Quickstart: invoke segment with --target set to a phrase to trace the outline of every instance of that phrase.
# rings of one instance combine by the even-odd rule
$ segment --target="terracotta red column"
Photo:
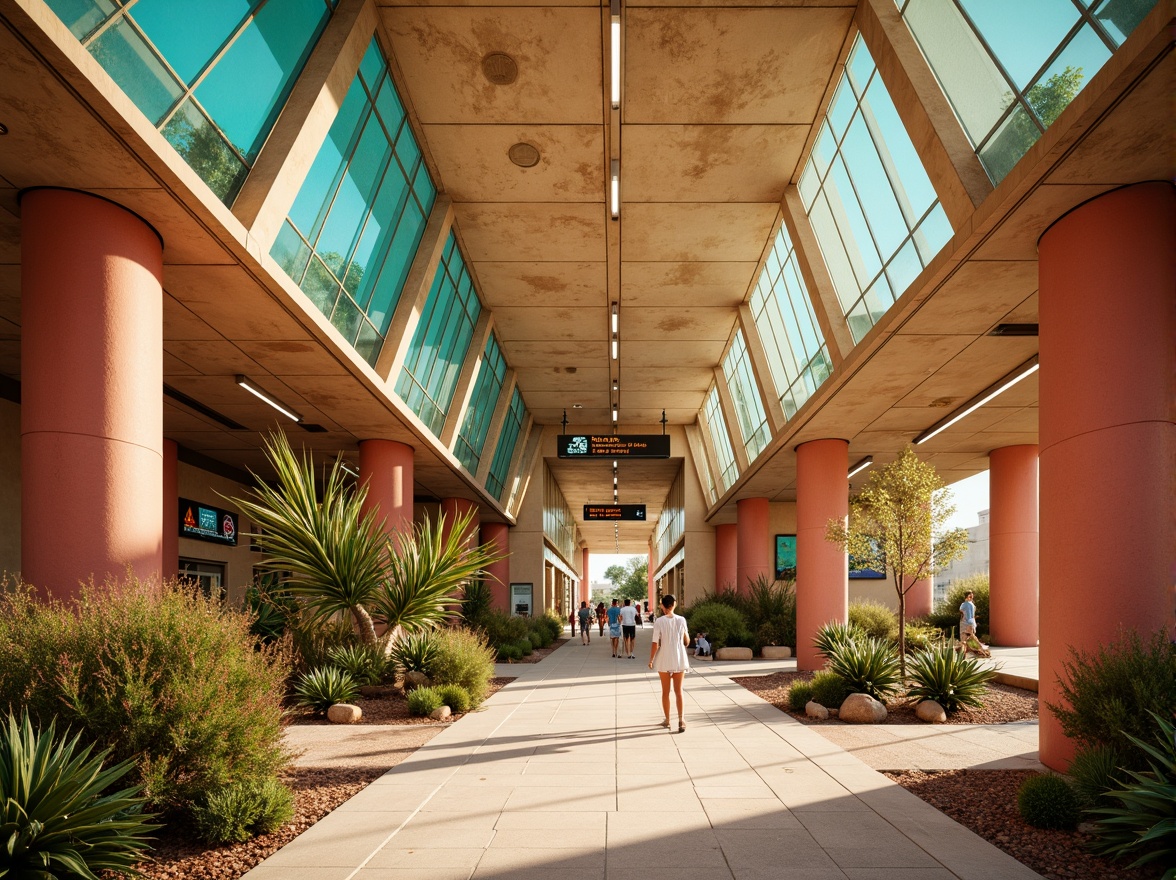
[[[738,573],[738,524],[718,524],[715,531],[715,580],[714,587],[716,591],[724,589],[733,589],[736,584]]]
[[[1038,445],[1018,445],[992,450],[989,455],[990,469],[989,564],[990,586],[990,633],[994,643],[1003,646],[1035,646],[1038,642],[1038,580],[1039,558],[1038,509]]]
[[[478,505],[473,501],[462,498],[445,498],[440,501],[440,510],[446,522],[442,531],[444,538],[448,538],[454,524],[460,517],[472,514],[467,530],[467,543],[477,537],[480,524],[480,517]]]
[[[826,525],[831,518],[844,522],[848,519],[848,443],[837,438],[807,442],[797,448],[798,480],[797,491],[797,654],[799,671],[819,669],[823,662],[812,645],[812,640],[819,627],[830,621],[846,622],[848,609],[848,554],[837,545],[825,540]]]
[[[773,549],[769,532],[769,503],[767,498],[749,498],[737,501],[737,589],[741,592],[747,592],[750,583],[762,575],[774,581],[774,570]]]
[[[933,600],[934,590],[933,579],[925,578],[915,582],[908,590],[905,599],[905,614],[908,621],[914,618],[929,614],[933,609]]]
[[[1062,700],[1056,681],[1072,646],[1088,651],[1115,640],[1124,627],[1148,633],[1173,626],[1172,572],[1176,570],[1176,495],[1173,491],[1173,458],[1176,448],[1172,403],[1176,392],[1176,193],[1169,182],[1150,182],[1109,192],[1072,210],[1053,224],[1039,240],[1040,402],[1039,406],[1040,528],[1040,690],[1042,702]],[[1051,712],[1040,713],[1040,760],[1052,769],[1065,770],[1074,752]]]
[[[486,581],[492,593],[494,607],[510,613],[509,597],[509,556],[487,567],[486,572],[487,576]],[[506,523],[492,522],[481,523],[480,532],[480,540],[482,544],[489,544],[502,553],[509,553],[509,527]]]
[[[138,578],[157,578],[162,570],[163,515],[162,386],[162,244],[158,235],[143,219],[112,202],[86,193],[54,189],[37,189],[24,192],[21,201],[21,283],[22,433],[21,544],[23,578],[43,592],[66,598],[76,592],[81,579],[123,576],[128,566]]]
[[[163,469],[162,478],[163,492],[162,575],[164,579],[178,577],[179,497],[178,464],[178,445],[175,441],[164,439],[162,443],[163,457]]]
[[[390,535],[411,527],[413,522],[413,486],[414,482],[413,449],[402,443],[384,439],[367,439],[359,442],[360,483],[366,483],[368,491],[364,506],[364,512],[377,507],[384,520],[385,530]]]

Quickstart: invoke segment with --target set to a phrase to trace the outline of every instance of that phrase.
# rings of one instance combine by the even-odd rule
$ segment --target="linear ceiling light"
[[[614,333],[611,340],[611,358],[615,361],[618,357],[618,339],[616,334]]]
[[[610,215],[613,220],[619,219],[619,159],[612,159],[610,162]]]
[[[1002,379],[982,392],[962,407],[916,437],[913,442],[917,445],[926,442],[957,422],[961,420],[1022,380],[1039,370],[1038,356],[1035,356]]]
[[[610,38],[611,46],[610,71],[611,107],[618,110],[620,106],[620,69],[621,65],[620,44],[621,29],[620,22],[620,0],[610,0]]]
[[[847,477],[851,477],[869,467],[873,462],[872,456],[867,456],[852,466],[851,467],[848,472]]]
[[[617,303],[613,303],[611,307],[611,332],[615,334],[618,332],[618,326],[619,320]]]
[[[612,410],[612,420],[616,423],[618,416],[618,410],[616,405],[613,405]]]
[[[236,375],[236,381],[238,385],[272,407],[296,422],[300,422],[302,418],[284,404],[274,398],[266,392],[262,390],[247,377],[243,375]]]

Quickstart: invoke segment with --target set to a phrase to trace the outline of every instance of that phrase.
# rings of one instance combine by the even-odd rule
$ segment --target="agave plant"
[[[299,705],[306,706],[321,714],[326,712],[329,707],[337,703],[347,703],[353,700],[358,692],[358,686],[349,673],[336,667],[330,666],[315,669],[301,676],[293,689]]]
[[[996,670],[983,668],[978,660],[958,653],[949,644],[913,653],[908,660],[908,676],[914,683],[907,695],[933,700],[941,705],[949,715],[964,706],[980,707],[987,683],[995,677]]]
[[[386,538],[376,510],[363,512],[367,486],[352,487],[346,479],[341,460],[337,458],[324,484],[319,502],[313,464],[306,454],[297,457],[285,436],[279,433],[265,440],[265,452],[279,479],[274,487],[257,478],[256,499],[232,499],[262,529],[253,535],[269,558],[265,562],[272,570],[288,572],[283,585],[289,594],[302,599],[320,621],[342,612],[352,615],[364,644],[375,644],[377,637],[369,610],[382,589],[386,573]]]
[[[902,682],[898,652],[894,645],[887,641],[867,636],[857,640],[850,640],[837,646],[829,656],[828,669],[844,680],[853,692],[867,694],[883,702],[898,690]]]
[[[378,642],[374,645],[356,645],[336,646],[328,650],[329,660],[334,666],[348,673],[359,686],[378,684],[383,677],[388,663],[388,656],[384,645]]]
[[[405,634],[392,648],[390,660],[406,672],[425,672],[429,667],[437,654],[438,648],[436,643],[427,632]]]
[[[843,646],[866,638],[866,633],[854,624],[830,621],[820,627],[813,639],[813,646],[827,659],[831,658],[836,651]]]
[[[1096,839],[1091,846],[1098,852],[1114,859],[1136,856],[1130,867],[1154,863],[1166,869],[1162,880],[1176,879],[1176,811],[1176,725],[1154,713],[1149,712],[1158,727],[1155,744],[1147,743],[1129,734],[1127,738],[1146,754],[1151,769],[1147,772],[1125,771],[1130,780],[1121,786],[1106,793],[1107,798],[1118,801],[1122,806],[1097,807],[1088,814],[1096,817]]]
[[[35,732],[27,714],[18,722],[10,713],[0,732],[0,852],[4,853],[0,877],[97,880],[102,871],[128,876],[138,874],[134,867],[148,847],[149,833],[161,827],[149,821],[154,815],[142,813],[141,787],[109,790],[132,769],[133,762],[127,761],[102,769],[109,750],[92,756],[92,746],[80,747],[79,737],[57,739],[53,722],[44,732]]]
[[[428,516],[388,545],[387,582],[374,598],[375,615],[386,625],[395,644],[403,633],[425,631],[441,623],[459,602],[459,590],[479,576],[485,568],[504,556],[490,545],[473,545],[468,539],[473,513],[456,516],[448,529],[444,513],[435,522]]]

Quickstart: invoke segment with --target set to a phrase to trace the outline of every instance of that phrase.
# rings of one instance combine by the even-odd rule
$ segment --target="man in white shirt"
[[[636,631],[636,609],[632,605],[632,600],[626,598],[620,614],[622,627],[623,649],[627,658],[634,658],[634,647]]]

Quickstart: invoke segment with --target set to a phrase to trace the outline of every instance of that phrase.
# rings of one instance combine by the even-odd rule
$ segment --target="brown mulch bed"
[[[1036,693],[1002,684],[990,683],[983,707],[962,709],[948,717],[946,724],[989,724],[1038,719],[1038,699]],[[779,672],[769,675],[732,678],[732,680],[803,723],[810,724],[844,724],[835,718],[821,721],[791,710],[788,705],[788,692],[793,682],[809,680],[813,674],[806,672]],[[913,702],[896,701],[887,705],[887,717],[882,724],[919,724]]]
[[[1160,876],[1161,870],[1132,869],[1100,858],[1086,851],[1090,835],[1081,832],[1038,829],[1027,824],[1020,816],[1016,803],[1017,790],[1026,777],[1037,774],[1028,770],[968,770],[937,771],[889,771],[884,774],[942,812],[1050,880],[1151,880]]]
[[[358,696],[354,702],[362,711],[361,724],[406,725],[433,725],[438,722],[432,718],[411,715],[408,709],[406,696],[399,689],[390,689],[384,695],[370,697]],[[308,709],[295,707],[289,710],[289,723],[299,725],[328,725],[332,722]],[[487,698],[515,679],[514,677],[491,678]],[[462,714],[453,714],[448,721],[458,720]]]

